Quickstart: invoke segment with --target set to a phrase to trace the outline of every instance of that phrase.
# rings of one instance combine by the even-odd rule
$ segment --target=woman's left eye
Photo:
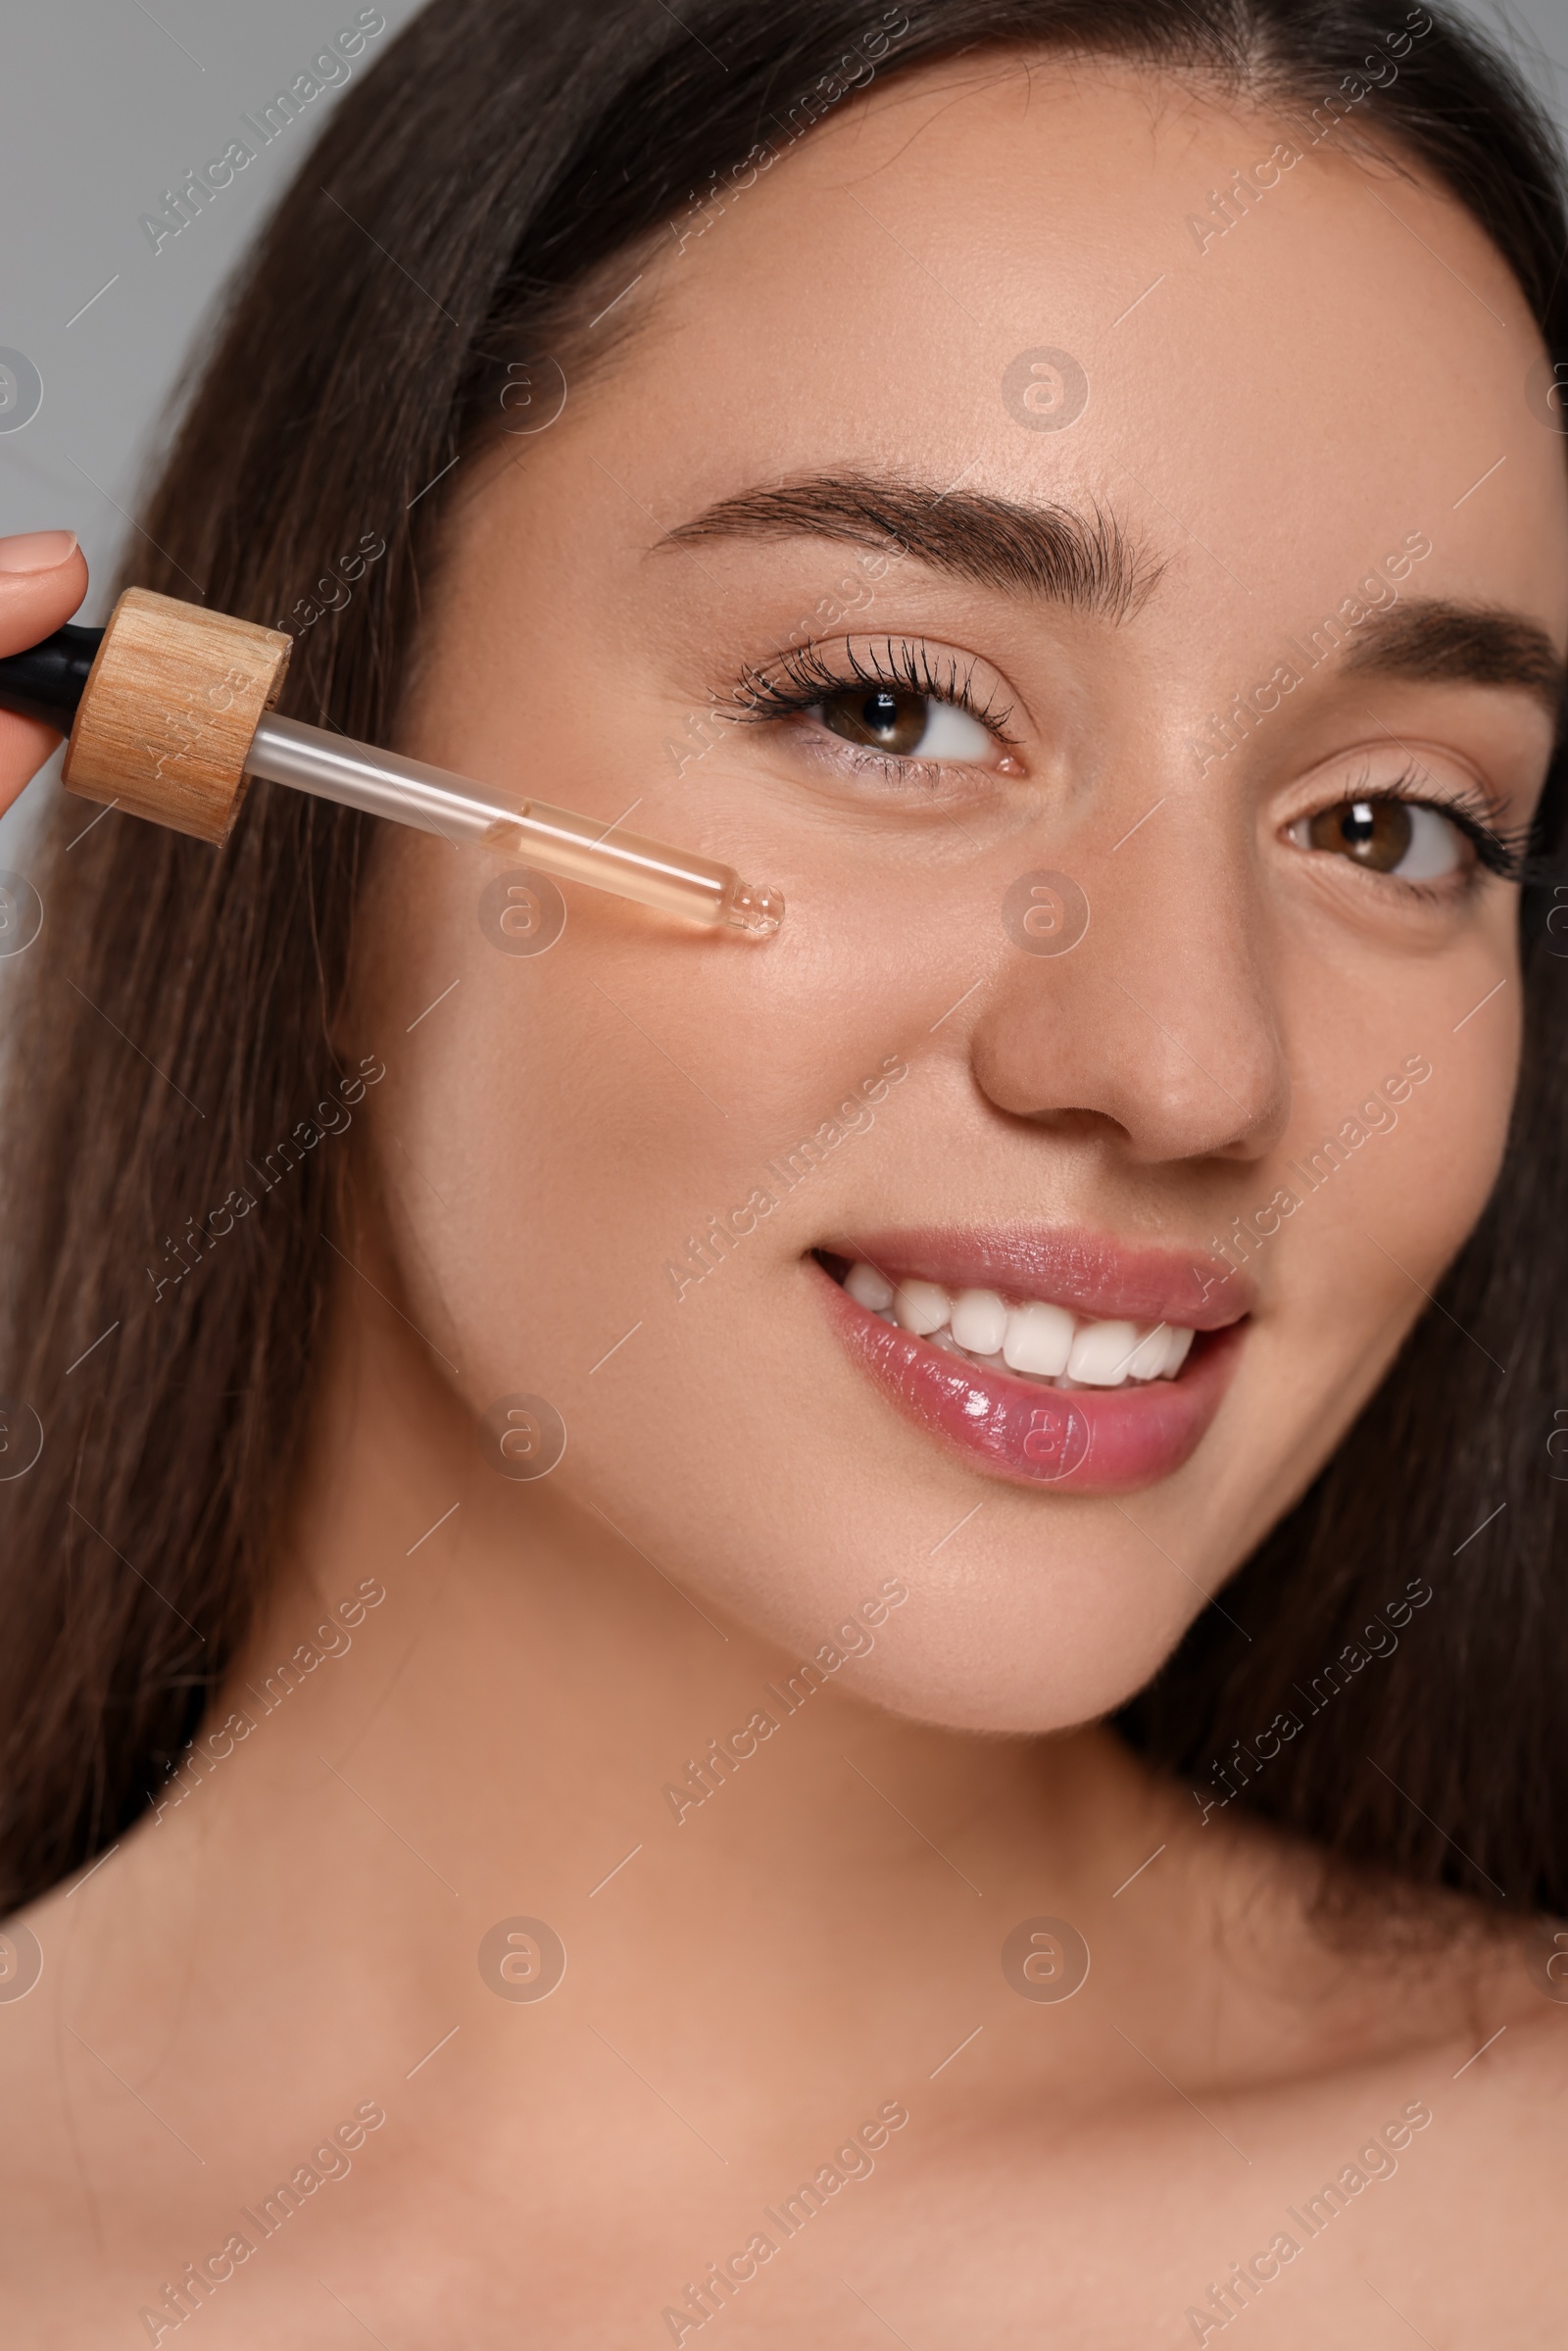
[[[1338,855],[1368,870],[1410,882],[1440,881],[1464,870],[1471,854],[1461,827],[1432,806],[1392,797],[1348,799],[1295,822],[1289,836],[1300,848]]]
[[[992,759],[1000,749],[996,735],[969,712],[930,695],[879,686],[858,687],[826,696],[806,713],[851,744],[906,759],[975,765]]]

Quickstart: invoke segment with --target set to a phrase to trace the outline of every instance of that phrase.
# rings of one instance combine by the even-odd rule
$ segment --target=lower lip
[[[860,1306],[823,1271],[829,1312],[852,1356],[903,1413],[974,1467],[1011,1483],[1085,1495],[1114,1494],[1146,1488],[1172,1474],[1193,1455],[1214,1417],[1237,1361],[1242,1324],[1200,1337],[1178,1377],[1113,1389],[1057,1391],[1004,1372],[983,1370],[890,1325]]]

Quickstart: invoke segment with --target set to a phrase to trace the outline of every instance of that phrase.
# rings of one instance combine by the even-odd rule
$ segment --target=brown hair
[[[835,0],[688,0],[679,20],[641,1],[441,0],[348,90],[243,273],[146,512],[123,578],[300,632],[284,707],[370,741],[388,740],[418,621],[421,573],[460,457],[499,422],[508,363],[566,356],[573,298],[641,239],[682,247],[857,85],[965,47],[1031,46],[1124,55],[1211,77],[1297,113],[1349,114],[1456,193],[1516,271],[1553,357],[1568,348],[1558,271],[1565,239],[1549,136],[1506,71],[1458,28],[1383,0],[912,0],[906,10]],[[223,853],[114,814],[80,837],[80,808],[57,806],[34,875],[48,913],[42,942],[9,973],[3,1386],[43,1423],[37,1463],[0,1485],[0,1909],[34,1894],[91,1857],[148,1804],[245,1632],[299,1464],[332,1259],[332,1162],[318,1110],[355,1083],[332,1045],[369,823],[284,791],[256,790]],[[1434,1590],[1419,1630],[1262,1769],[1229,1771],[1241,1794],[1322,1841],[1407,1873],[1568,1909],[1557,1704],[1568,1608],[1550,1574],[1562,1499],[1546,1442],[1568,1370],[1551,1286],[1568,1173],[1562,1094],[1550,1084],[1560,966],[1538,947],[1531,957],[1527,1066],[1510,1156],[1494,1206],[1381,1394],[1307,1500],[1271,1538],[1127,1719],[1128,1734],[1215,1792],[1207,1759],[1256,1736],[1377,1606],[1418,1575]],[[319,573],[353,577],[343,609],[306,624]],[[12,1459],[31,1424],[10,1411]]]

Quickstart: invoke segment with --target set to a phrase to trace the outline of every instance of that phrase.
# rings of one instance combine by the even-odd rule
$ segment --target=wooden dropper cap
[[[289,635],[134,587],[122,593],[104,631],[80,695],[64,763],[63,780],[68,790],[216,844],[227,838],[246,786],[245,762],[257,726],[281,690],[292,646]],[[35,713],[59,724],[61,717],[39,701]]]
[[[785,911],[778,892],[746,885],[732,868],[536,801],[514,802],[421,761],[349,741],[341,733],[268,714],[281,685],[292,646],[286,635],[140,590],[129,590],[103,631],[67,624],[37,645],[0,660],[0,706],[70,733],[64,778],[71,790],[217,844],[225,839],[243,793],[249,762],[265,777],[342,806],[512,855],[529,851],[545,870],[707,925],[722,923],[764,938],[778,931]]]

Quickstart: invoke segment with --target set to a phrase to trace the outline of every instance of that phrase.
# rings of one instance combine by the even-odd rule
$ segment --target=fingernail
[[[75,552],[78,543],[76,533],[67,530],[50,530],[0,537],[0,572],[20,574],[40,572],[59,567]]]

